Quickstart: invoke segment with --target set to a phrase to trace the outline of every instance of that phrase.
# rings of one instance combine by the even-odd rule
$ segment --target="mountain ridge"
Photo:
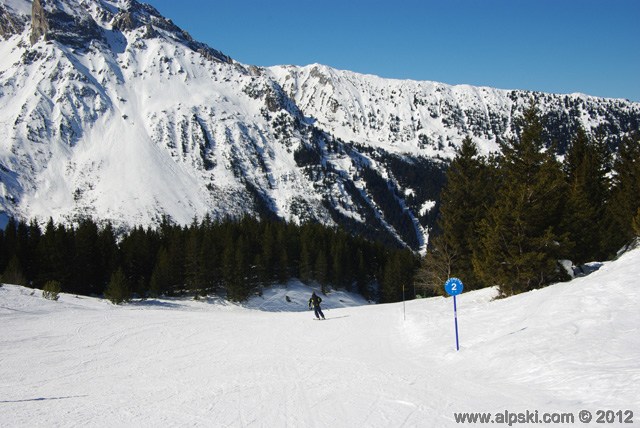
[[[431,81],[388,79],[373,75],[335,69],[319,64],[304,66],[275,66],[267,68],[305,112],[314,115],[325,129],[344,139],[365,141],[376,146],[397,144],[401,151],[412,153],[436,155],[441,149],[428,150],[437,142],[440,148],[444,142],[459,141],[469,134],[476,140],[484,153],[498,150],[496,138],[504,139],[516,137],[516,125],[514,121],[534,99],[549,127],[560,127],[565,120],[573,133],[578,124],[590,132],[602,124],[610,125],[612,132],[626,133],[638,129],[638,115],[640,104],[622,99],[596,97],[580,93],[568,94],[554,94],[532,91],[500,89],[483,86],[453,85]],[[619,117],[611,113],[618,110],[634,119]],[[563,132],[556,130],[550,137],[558,137]],[[343,123],[347,122],[354,125],[352,132]],[[453,150],[444,150],[449,157],[453,155]],[[572,115],[566,111],[576,110],[578,114]],[[339,89],[335,90],[335,82],[340,82]],[[378,106],[388,107],[381,111]],[[334,126],[337,121],[343,126]]]

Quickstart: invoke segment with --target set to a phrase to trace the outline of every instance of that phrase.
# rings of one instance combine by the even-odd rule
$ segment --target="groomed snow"
[[[640,421],[640,250],[633,250],[586,277],[503,300],[494,300],[495,290],[487,289],[458,296],[461,349],[456,353],[453,326],[453,302],[449,297],[407,301],[405,321],[402,304],[372,305],[342,292],[325,297],[327,321],[314,321],[311,311],[303,311],[310,290],[299,284],[276,288],[242,306],[221,301],[155,300],[116,307],[101,299],[63,295],[57,303],[40,298],[40,292],[7,284],[0,289],[0,426],[195,426],[342,427],[457,426],[453,412],[573,412],[576,416],[575,426],[582,426],[577,417],[580,410],[632,410],[634,425]]]

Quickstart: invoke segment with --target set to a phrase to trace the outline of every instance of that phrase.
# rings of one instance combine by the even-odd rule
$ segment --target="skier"
[[[315,314],[316,319],[320,319],[321,316],[324,321],[325,317],[320,307],[320,303],[322,302],[322,299],[313,292],[312,296],[309,300],[309,309],[313,307]]]

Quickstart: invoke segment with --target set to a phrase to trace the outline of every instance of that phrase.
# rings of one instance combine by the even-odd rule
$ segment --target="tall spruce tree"
[[[205,276],[203,254],[201,250],[201,235],[202,228],[199,228],[195,222],[188,231],[185,253],[185,281],[187,289],[197,297],[204,293],[206,277]]]
[[[551,151],[544,149],[542,134],[543,128],[536,105],[532,104],[524,113],[520,136],[503,144],[498,170],[501,177],[501,188],[497,191],[495,203],[489,210],[485,219],[481,221],[479,245],[473,257],[473,264],[476,273],[485,284],[497,285],[503,295],[512,295],[546,285],[564,276],[556,261],[567,256],[569,248],[569,242],[566,234],[561,234],[559,226],[566,194],[566,186],[561,166]]]
[[[441,206],[436,230],[437,234],[430,243],[430,247],[417,274],[416,280],[419,286],[439,295],[447,278],[454,276],[461,278],[467,289],[477,289],[483,286],[481,279],[474,272],[472,261],[474,249],[477,244],[479,222],[483,219],[487,209],[493,203],[496,181],[491,179],[490,167],[486,159],[480,156],[476,145],[470,137],[465,137],[446,174],[446,184],[441,193]]]
[[[40,261],[37,255],[37,248],[42,237],[42,231],[39,225],[35,219],[32,219],[29,224],[28,231],[28,246],[25,265],[25,275],[35,287],[39,285],[35,283],[35,279],[38,275],[40,270]]]
[[[263,229],[261,244],[261,253],[258,258],[259,262],[258,267],[259,273],[259,280],[262,285],[267,285],[276,280],[277,256],[276,239],[274,227],[270,223],[266,223]]]
[[[166,242],[166,245],[168,257],[167,256],[168,281],[170,285],[171,293],[180,293],[184,292],[185,284],[185,245],[184,230],[180,227],[175,225],[165,231],[167,235],[163,238]]]
[[[277,247],[278,251],[277,258],[276,278],[279,283],[284,283],[294,276],[297,269],[291,266],[294,254],[299,254],[294,247],[293,242],[299,242],[291,237],[291,230],[292,228],[285,225],[279,225],[277,236]]]
[[[101,270],[99,282],[99,287],[96,293],[98,294],[102,294],[110,278],[111,273],[115,270],[118,265],[119,260],[118,247],[116,239],[115,232],[111,223],[107,222],[100,230],[98,236],[98,247],[100,258],[100,262]]]
[[[98,228],[96,224],[90,219],[84,219],[79,224],[75,234],[75,258],[74,263],[75,267],[73,277],[74,293],[89,295],[101,293],[103,288],[102,282],[101,261],[102,257],[99,251]]]
[[[169,254],[166,248],[161,247],[158,252],[156,259],[156,263],[153,270],[150,281],[150,295],[153,297],[159,297],[171,291],[172,282],[171,281]]]
[[[599,141],[589,137],[583,128],[579,128],[577,133],[570,143],[563,166],[568,186],[568,194],[562,228],[569,233],[569,238],[574,245],[571,258],[576,264],[580,264],[605,257],[602,247],[602,230],[605,223],[605,208],[610,183],[608,178],[610,161],[609,152],[603,141]]]
[[[612,194],[606,209],[610,217],[610,223],[607,229],[607,236],[606,247],[611,256],[634,238],[633,220],[640,208],[640,133],[624,139],[619,149],[617,157],[614,163],[614,170]]]
[[[200,258],[202,265],[202,277],[204,288],[207,292],[216,292],[220,280],[219,265],[220,261],[217,252],[217,248],[215,238],[210,224],[205,224],[205,229],[203,235],[200,251]]]
[[[60,225],[56,226],[51,218],[50,218],[45,227],[44,233],[38,244],[37,252],[40,263],[39,273],[36,278],[37,283],[42,286],[47,282],[51,280],[55,280],[61,283],[62,292],[73,292],[72,279],[72,274],[73,270],[68,268],[73,264],[73,256],[72,233],[66,229],[64,225]]]

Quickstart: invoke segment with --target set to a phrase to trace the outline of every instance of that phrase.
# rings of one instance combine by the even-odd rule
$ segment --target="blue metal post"
[[[457,312],[456,295],[453,296],[454,306],[454,314],[455,324],[456,344],[456,348],[458,352],[459,350],[459,346],[458,327],[457,316]]]

